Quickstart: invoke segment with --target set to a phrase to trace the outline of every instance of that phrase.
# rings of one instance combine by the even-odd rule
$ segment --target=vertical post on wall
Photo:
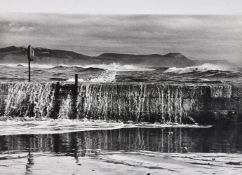
[[[32,47],[31,46],[30,44],[28,47],[28,75],[29,73],[28,77],[29,83],[31,80],[31,71],[30,62],[33,61],[34,53],[34,51]]]
[[[70,119],[76,119],[77,117],[77,104],[78,88],[78,74],[75,74],[75,83],[72,89],[72,96],[71,94],[72,98],[72,108],[70,116]]]
[[[31,76],[30,71],[31,73],[30,67],[31,53],[31,47],[29,44],[28,49],[28,79],[30,83],[31,80]]]
[[[78,84],[78,74],[75,74],[75,88],[77,88]]]

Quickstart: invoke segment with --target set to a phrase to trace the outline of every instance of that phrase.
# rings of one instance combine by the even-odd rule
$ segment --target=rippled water
[[[139,125],[141,126],[124,125],[120,126],[117,124],[97,124],[93,122],[92,124],[83,122],[83,125],[79,124],[79,127],[75,126],[73,121],[73,128],[79,129],[83,131],[74,131],[67,133],[62,133],[63,126],[56,126],[54,129],[58,131],[53,133],[48,124],[44,127],[42,124],[43,129],[51,131],[47,134],[37,134],[35,133],[16,135],[13,132],[12,135],[4,135],[0,136],[1,144],[0,148],[1,152],[8,151],[10,152],[15,151],[25,151],[30,148],[31,150],[39,152],[43,151],[59,153],[63,153],[72,152],[73,150],[85,153],[86,150],[92,150],[121,151],[150,151],[167,153],[169,152],[180,153],[184,152],[184,148],[187,148],[187,152],[194,152],[209,153],[213,152],[220,153],[242,153],[242,137],[240,134],[242,131],[242,126],[240,125],[229,127],[224,127],[220,128],[214,127],[193,127],[188,128],[180,126],[170,128],[169,125],[163,128],[150,125]],[[22,122],[22,127],[27,127],[26,123]],[[51,124],[56,125],[57,121]]]
[[[222,174],[237,174],[241,172],[242,164],[242,139],[241,135],[242,129],[242,125],[238,125],[231,127],[227,127],[216,128],[212,127],[208,128],[190,128],[176,127],[171,128],[141,127],[104,129],[102,130],[85,130],[76,132],[53,134],[4,135],[0,136],[0,166],[1,174],[82,174],[145,174],[149,173],[154,174],[211,174],[215,173]]]

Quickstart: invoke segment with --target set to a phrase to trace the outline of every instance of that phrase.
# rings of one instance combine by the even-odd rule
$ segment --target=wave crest
[[[93,77],[85,79],[78,79],[79,82],[115,82],[116,78],[117,71],[116,73],[116,71],[112,71],[106,70],[96,77]],[[69,82],[73,82],[76,80],[72,78],[67,80]]]
[[[144,67],[136,65],[128,64],[124,65],[117,63],[112,63],[110,64],[95,64],[83,66],[85,68],[89,68],[91,67],[103,69],[113,71],[153,71],[154,69]]]
[[[163,73],[170,73],[181,74],[197,72],[201,72],[216,71],[232,71],[232,68],[224,65],[218,65],[206,63],[204,64],[199,66],[195,66],[182,68],[172,67],[168,69]]]

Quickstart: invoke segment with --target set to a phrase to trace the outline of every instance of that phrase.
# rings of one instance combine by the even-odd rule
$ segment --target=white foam
[[[18,64],[14,64],[8,63],[10,64],[0,64],[0,66],[12,67],[16,67],[17,65]],[[22,65],[22,64],[21,63],[21,65]]]
[[[115,71],[105,71],[101,73],[99,73],[101,74],[96,77],[93,77],[89,79],[78,79],[79,82],[115,82],[116,78],[115,80],[117,72]],[[69,82],[73,82],[76,80],[72,78],[67,80]]]
[[[218,65],[206,63],[204,64],[199,66],[195,66],[182,68],[173,67],[166,70],[165,73],[172,73],[181,74],[195,72],[206,72],[211,70],[226,71],[232,71],[231,67],[230,67],[223,65]]]
[[[36,120],[32,120],[24,121],[18,120],[14,120],[0,121],[0,135],[9,135],[30,134],[36,134],[65,133],[78,131],[95,130],[104,130],[117,129],[123,126],[123,124],[121,123],[109,123],[102,121],[95,120],[97,121],[79,120],[60,119],[54,120],[55,119],[39,120],[41,121]]]
[[[128,64],[123,65],[118,63],[112,63],[110,64],[98,64],[86,65],[82,67],[84,68],[88,68],[92,67],[104,69],[114,71],[152,71],[155,69],[147,68],[140,66]]]
[[[31,134],[43,134],[64,133],[81,131],[100,130],[111,130],[125,128],[181,128],[208,128],[212,126],[208,126],[191,125],[181,124],[163,124],[157,123],[153,124],[145,123],[138,123],[140,124],[130,123],[117,122],[109,121],[109,122],[102,120],[90,120],[84,119],[80,120],[60,119],[52,119],[38,120],[29,118],[25,118],[24,121],[20,119],[16,118],[13,120],[0,121],[0,135],[8,135]]]
[[[53,68],[57,66],[60,66],[69,68],[74,66],[75,67],[86,68],[90,68],[90,67],[103,69],[113,71],[153,71],[154,69],[144,67],[135,65],[127,64],[123,65],[118,63],[104,64],[98,64],[82,65],[72,64],[74,65],[60,64],[56,65],[48,64],[41,64],[31,63],[31,67],[35,68],[39,68],[46,69]],[[11,63],[7,63],[5,64],[0,64],[0,66],[14,67],[18,67],[20,65],[24,67],[28,67],[28,64],[26,63],[17,63],[19,64]]]

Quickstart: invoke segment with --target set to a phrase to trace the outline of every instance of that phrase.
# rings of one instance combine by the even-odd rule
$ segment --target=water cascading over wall
[[[232,85],[222,84],[173,84],[151,83],[81,83],[77,87],[71,84],[41,83],[29,83],[23,82],[21,83],[16,83],[2,84],[0,92],[1,115],[9,117],[29,117],[42,118],[60,118],[83,119],[81,118],[121,121],[148,122],[159,122],[164,123],[168,122],[183,123],[191,123],[202,121],[206,121],[208,117],[212,118],[217,117],[221,114],[225,116],[238,114],[240,110],[240,100],[233,98]]]
[[[8,94],[6,100],[4,115],[6,116],[33,117],[37,117],[35,118],[46,117],[50,117],[52,109],[53,109],[54,89],[52,84],[50,83],[45,84],[33,83],[11,83],[13,84],[8,84]]]
[[[157,86],[157,88],[153,88],[149,86],[142,84],[134,84],[108,85],[104,84],[100,85],[94,84],[84,84],[79,87],[79,93],[77,102],[78,108],[77,115],[81,118],[85,117],[95,119],[97,115],[99,119],[109,120],[136,121],[149,121],[154,120],[162,122],[169,121],[178,122],[182,122],[182,116],[184,112],[182,106],[182,91],[180,86]]]

